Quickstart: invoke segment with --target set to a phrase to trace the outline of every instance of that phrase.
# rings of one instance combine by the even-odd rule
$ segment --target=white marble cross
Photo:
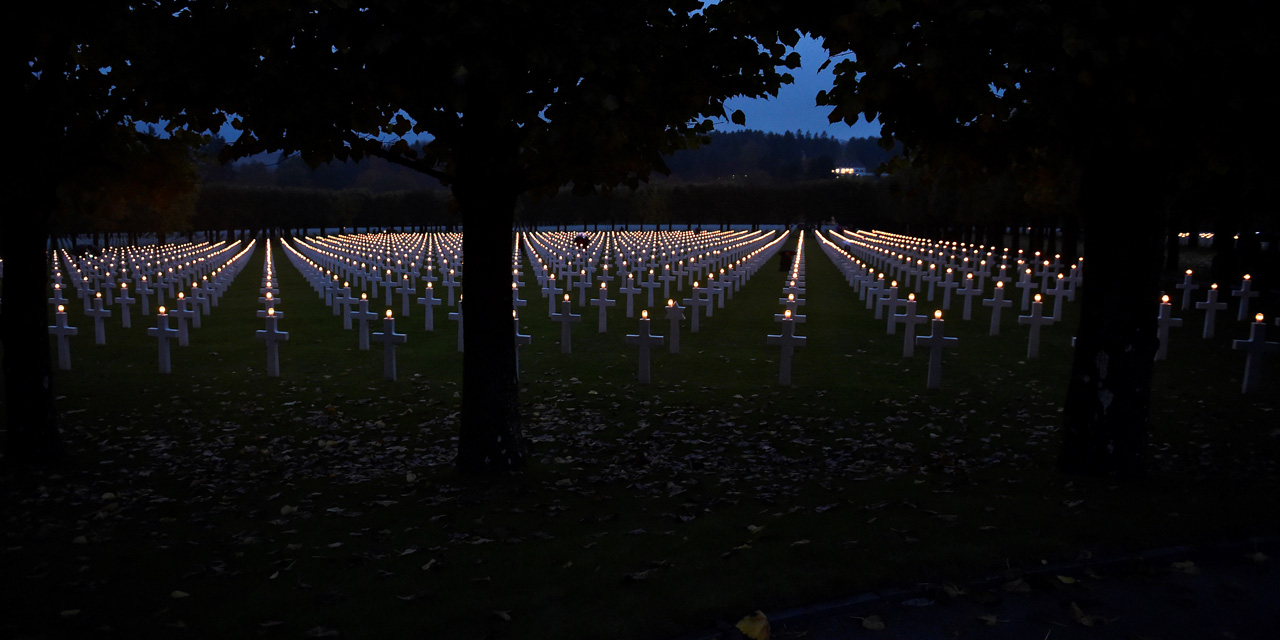
[[[1159,306],[1159,312],[1157,320],[1157,329],[1158,347],[1154,359],[1157,361],[1164,361],[1167,357],[1169,333],[1170,327],[1181,327],[1183,324],[1183,319],[1172,317],[1172,306],[1169,302],[1169,297],[1164,295]]]
[[[954,280],[954,273],[953,269],[949,267],[945,273],[944,280],[938,286],[943,288],[942,310],[950,310],[951,297],[954,290],[960,287],[960,283]]]
[[[397,286],[395,291],[401,295],[402,303],[402,315],[406,317],[410,317],[410,307],[412,298],[411,296],[417,292],[414,282],[410,280],[408,273],[402,276]]]
[[[650,330],[650,321],[647,310],[643,310],[639,323],[638,334],[629,334],[624,337],[627,345],[639,346],[638,367],[638,381],[643,384],[648,384],[650,380],[650,347],[661,346],[665,340],[659,335],[651,335]]]
[[[289,339],[288,332],[279,331],[277,325],[279,319],[273,308],[266,310],[265,329],[255,331],[255,337],[264,341],[267,349],[267,376],[272,377],[280,377],[278,343]]]
[[[519,351],[521,346],[531,345],[532,341],[531,335],[520,333],[519,320],[515,310],[512,311],[514,336],[515,356],[516,371],[517,379],[519,376]]]
[[[156,327],[147,329],[147,335],[158,339],[159,360],[159,372],[163,374],[171,374],[171,361],[169,340],[178,337],[178,330],[169,327],[169,317],[163,306],[160,306],[156,318],[157,322]]]
[[[103,308],[103,298],[101,292],[95,294],[92,308],[86,309],[85,314],[94,318],[95,341],[96,345],[105,345],[105,334],[104,319],[112,315],[111,310]]]
[[[572,352],[571,341],[571,324],[581,322],[581,315],[571,313],[571,303],[569,294],[565,293],[562,302],[562,312],[558,313],[552,314],[552,320],[561,323],[561,353],[567,354]]]
[[[1263,359],[1265,355],[1280,352],[1280,342],[1265,342],[1265,331],[1266,327],[1260,312],[1250,326],[1250,336],[1248,340],[1233,340],[1232,349],[1246,352],[1246,360],[1244,376],[1242,386],[1242,393],[1256,392],[1261,388],[1262,368]]]
[[[121,307],[121,317],[122,327],[127,329],[131,327],[131,306],[138,300],[129,295],[128,282],[121,282],[119,295],[117,296],[116,301]]]
[[[369,339],[369,323],[378,317],[377,313],[369,311],[367,294],[362,293],[360,299],[357,303],[357,309],[349,312],[350,318],[358,323],[358,344],[360,350],[369,350],[370,346]]]
[[[669,353],[674,354],[679,353],[680,347],[680,324],[684,317],[683,308],[676,304],[673,299],[668,299],[666,310],[666,318],[669,322],[669,334],[671,338],[669,345]]]
[[[1191,308],[1192,296],[1193,291],[1199,288],[1199,285],[1193,283],[1192,277],[1193,271],[1190,269],[1186,270],[1183,282],[1174,286],[1182,290],[1181,303],[1181,310],[1186,311]]]
[[[68,336],[78,335],[78,328],[67,325],[68,319],[64,305],[59,304],[55,316],[55,325],[48,327],[48,333],[56,337],[58,360],[58,369],[71,370]]]
[[[962,310],[962,319],[966,321],[971,320],[972,301],[974,297],[981,297],[982,291],[976,284],[972,273],[967,273],[963,285],[957,292],[957,294],[963,296],[964,300]]]
[[[1251,287],[1251,275],[1245,274],[1242,279],[1241,288],[1232,291],[1231,296],[1240,298],[1237,321],[1242,322],[1246,321],[1249,316],[1249,310],[1250,298],[1257,297],[1260,292],[1253,291]]]
[[[156,292],[146,276],[143,276],[140,281],[136,289],[139,296],[141,314],[145,316],[149,314],[149,310],[150,304],[149,297]]]
[[[1030,325],[1030,331],[1026,358],[1031,359],[1038,358],[1040,343],[1040,330],[1042,326],[1048,326],[1054,324],[1053,316],[1042,315],[1042,303],[1040,294],[1036,294],[1031,306],[1030,315],[1018,317],[1018,324]]]
[[[894,314],[891,318],[895,326],[898,322],[904,324],[903,358],[913,357],[916,343],[916,325],[930,321],[928,316],[916,314],[917,302],[913,293],[908,295],[903,314]]]
[[[634,278],[632,273],[628,273],[626,278],[619,290],[620,293],[626,296],[625,316],[629,318],[634,316],[634,296],[641,291],[635,284]],[[707,314],[710,315],[710,310]]]
[[[794,335],[795,322],[790,316],[790,311],[784,313],[785,318],[782,322],[781,334],[775,335],[768,335],[766,339],[767,344],[781,346],[781,352],[779,378],[779,385],[790,385],[793,354],[796,347],[805,346],[808,337]]]
[[[697,282],[694,282],[691,290],[691,297],[682,299],[686,307],[692,307],[691,328],[691,333],[698,333],[700,328],[699,318],[700,314],[700,309],[709,305],[709,301],[701,295],[701,290]]]
[[[458,300],[457,311],[448,313],[447,319],[457,322],[457,352],[464,352],[465,346],[464,338],[465,324],[465,320],[462,299],[461,295]]]
[[[989,330],[989,336],[998,336],[1000,332],[1001,316],[1002,309],[1012,307],[1012,301],[1004,299],[1004,282],[997,280],[992,299],[984,299],[982,304],[992,308],[990,325]]]
[[[191,308],[191,300],[185,297],[184,292],[179,292],[174,301],[177,306],[168,312],[177,320],[177,341],[179,346],[189,346],[189,321],[198,322],[199,316],[199,312]]]
[[[1205,311],[1205,317],[1202,335],[1202,339],[1210,339],[1215,335],[1216,319],[1216,313],[1227,308],[1228,305],[1224,302],[1218,302],[1218,285],[1215,283],[1210,286],[1205,301],[1195,303],[1196,309]]]
[[[1031,291],[1039,286],[1031,281],[1031,269],[1022,270],[1018,283],[1014,285],[1022,291],[1021,311],[1028,311],[1031,299]]]
[[[616,306],[617,302],[607,297],[607,284],[601,281],[598,291],[597,297],[591,300],[590,305],[598,307],[598,333],[606,333],[607,329],[607,309],[611,307]]]
[[[555,274],[551,274],[548,278],[548,284],[544,286],[541,292],[548,299],[548,316],[554,316],[555,312],[556,302],[560,299],[560,294],[563,290],[558,287]]]
[[[916,346],[927,346],[930,350],[930,356],[928,370],[927,388],[932,389],[940,388],[941,384],[942,362],[942,353],[945,346],[958,342],[958,338],[945,336],[945,327],[941,310],[936,310],[931,325],[931,334],[927,336],[916,336]]]
[[[417,303],[424,306],[424,314],[425,318],[424,325],[425,330],[430,331],[434,331],[434,307],[442,304],[443,301],[435,297],[433,283],[428,281],[424,289],[424,295],[417,299]]]
[[[394,382],[397,378],[396,361],[396,347],[407,342],[407,335],[395,333],[395,320],[389,308],[383,320],[383,332],[372,332],[372,340],[383,343],[384,349],[384,378]],[[360,321],[363,326],[364,321]]]

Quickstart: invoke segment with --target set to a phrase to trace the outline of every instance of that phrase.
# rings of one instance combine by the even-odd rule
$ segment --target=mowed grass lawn
[[[680,355],[655,350],[651,385],[635,383],[636,352],[622,341],[637,325],[615,306],[605,335],[597,335],[594,306],[573,329],[573,355],[560,354],[559,333],[528,275],[521,324],[535,341],[521,350],[522,396],[531,464],[522,474],[484,479],[459,477],[451,468],[457,437],[461,362],[454,325],[437,309],[435,333],[424,332],[420,307],[396,326],[410,338],[399,353],[399,382],[384,382],[379,345],[364,353],[275,246],[284,316],[280,379],[265,377],[265,347],[253,337],[263,257],[262,245],[187,347],[174,349],[172,375],[158,375],[155,342],[143,333],[155,317],[136,317],[130,331],[109,319],[106,346],[94,346],[92,322],[73,304],[72,370],[54,377],[68,459],[53,467],[3,471],[5,613],[0,626],[4,637],[230,637],[661,638],[726,621],[874,589],[950,581],[1112,552],[1280,533],[1276,381],[1252,398],[1240,395],[1243,356],[1229,348],[1247,329],[1221,315],[1217,339],[1201,340],[1198,312],[1174,332],[1168,360],[1155,367],[1149,477],[1137,482],[1065,477],[1054,470],[1076,307],[1068,307],[1065,323],[1044,329],[1041,358],[1026,360],[1026,329],[1008,312],[999,338],[987,337],[987,308],[963,323],[958,304],[947,315],[948,332],[961,340],[946,351],[942,390],[925,391],[927,349],[903,360],[900,336],[890,338],[810,237],[807,246],[807,346],[796,352],[793,387],[777,386],[778,348],[766,346],[782,285],[775,258],[693,335],[685,325]],[[668,333],[658,314],[653,330]]]

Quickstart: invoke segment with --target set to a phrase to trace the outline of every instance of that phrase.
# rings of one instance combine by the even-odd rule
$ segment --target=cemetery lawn
[[[109,319],[106,346],[94,347],[92,322],[75,307],[71,370],[54,379],[68,457],[55,467],[0,471],[6,637],[231,637],[657,638],[873,589],[938,584],[1111,553],[1280,533],[1280,442],[1274,389],[1245,399],[1239,392],[1244,357],[1228,348],[1246,329],[1221,315],[1217,339],[1199,339],[1200,314],[1188,313],[1154,379],[1149,478],[1135,482],[1066,477],[1054,471],[1075,307],[1042,334],[1041,358],[1025,360],[1027,330],[1008,312],[999,338],[987,337],[988,310],[975,304],[973,321],[961,322],[958,302],[947,315],[948,334],[961,338],[944,356],[943,389],[925,392],[927,349],[904,361],[900,336],[888,337],[815,243],[806,241],[808,345],[796,351],[792,388],[777,387],[778,349],[766,346],[782,285],[775,258],[693,335],[684,326],[680,355],[654,350],[651,386],[635,384],[636,350],[622,344],[637,322],[612,308],[608,334],[596,335],[595,307],[578,308],[571,356],[559,353],[559,332],[527,275],[521,326],[535,341],[520,353],[530,466],[521,474],[485,479],[459,477],[451,468],[457,433],[461,362],[454,324],[438,309],[434,335],[422,331],[421,306],[396,326],[410,337],[399,353],[399,382],[383,381],[379,345],[364,353],[275,247],[283,309],[280,378],[267,378],[255,302],[263,262],[261,247],[186,348],[173,347],[173,375],[156,374],[156,344],[143,333],[155,316],[135,317],[133,330]],[[655,313],[654,333],[667,334],[667,323]]]

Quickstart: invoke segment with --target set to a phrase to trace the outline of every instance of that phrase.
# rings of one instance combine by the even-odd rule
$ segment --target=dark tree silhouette
[[[520,194],[552,193],[569,184],[578,192],[641,183],[654,170],[666,172],[663,156],[704,142],[727,97],[772,94],[786,78],[775,67],[799,64],[779,44],[762,49],[743,34],[743,18],[730,2],[700,10],[699,1],[601,3],[595,0],[435,2],[312,2],[301,12],[292,1],[185,2],[183,8],[139,9],[134,33],[140,54],[133,62],[145,79],[135,89],[175,127],[216,130],[228,113],[241,136],[222,150],[224,159],[277,150],[297,154],[313,167],[335,159],[378,157],[435,177],[447,185],[464,220],[465,283],[468,313],[458,467],[465,472],[505,471],[524,463],[513,340],[494,337],[511,334],[509,285],[513,216]],[[404,136],[431,135],[431,141],[416,150]]]
[[[1087,284],[1066,402],[1064,443],[1059,465],[1064,471],[1135,477],[1144,474],[1155,336],[1155,307],[1167,206],[1166,195],[1187,171],[1219,174],[1238,184],[1274,175],[1275,158],[1268,145],[1255,143],[1262,131],[1274,131],[1275,95],[1256,74],[1275,65],[1277,41],[1257,17],[1255,4],[1209,5],[1184,0],[1162,4],[1158,10],[1102,1],[976,2],[913,0],[889,3],[869,1],[795,3],[779,10],[764,37],[793,43],[798,31],[820,36],[835,62],[835,88],[817,95],[818,103],[832,106],[831,121],[879,118],[885,136],[901,141],[916,161],[928,167],[959,156],[994,167],[1045,162],[1079,171],[1079,216],[1084,229]],[[776,3],[759,0],[762,13]]]

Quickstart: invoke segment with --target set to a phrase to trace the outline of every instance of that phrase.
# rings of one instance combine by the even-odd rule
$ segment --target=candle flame
[[[998,281],[996,284],[996,288],[1001,289],[1003,289],[1004,285],[1003,281]]]
[[[1244,280],[1250,280],[1251,278],[1250,274],[1245,274],[1243,277]]]
[[[570,295],[566,293],[567,294],[564,294],[563,299],[566,303],[567,302],[570,300]]]
[[[385,314],[387,318],[392,318],[392,311],[389,309],[387,309]]]
[[[607,286],[605,282],[601,282],[600,285],[600,289],[604,290],[608,287]],[[514,284],[513,282],[513,286],[514,288]]]
[[[96,298],[101,298],[102,296],[101,292],[96,292],[95,295]]]
[[[934,318],[940,320],[942,319],[942,312],[939,308],[939,310],[935,310],[934,314]]]
[[[185,295],[184,292],[178,292],[177,297],[179,299],[185,299]]]
[[[891,287],[897,288],[896,287],[898,286],[898,282],[896,280],[892,280],[894,281],[891,281]]]
[[[1037,302],[1041,302],[1041,294],[1035,294],[1034,297],[1034,301]]]
[[[58,305],[57,310],[58,313],[64,313],[65,309],[64,305]]]
[[[1169,302],[1169,297],[1166,293],[1166,295],[1162,295],[1161,300],[1162,304],[1168,304]]]
[[[163,306],[159,306],[158,311],[159,315],[165,315],[166,313],[166,308]]]
[[[1193,271],[1191,269],[1187,269],[1185,273],[1188,276],[1192,275]]]
[[[668,308],[669,307],[673,307],[675,304],[673,299],[669,299],[667,303]]]
[[[1212,289],[1216,290],[1218,287],[1219,286],[1215,283],[1211,284],[1211,289]]]
[[[795,296],[792,292],[792,294],[788,294],[788,301],[793,301],[795,300]]]
[[[792,319],[792,312],[789,310],[785,310],[784,313],[784,318],[788,320]]]
[[[1255,321],[1260,323],[1263,322],[1264,316],[1262,313],[1257,313],[1255,316]]]
[[[642,314],[641,318],[644,319],[648,319],[648,311],[646,310],[642,310]]]
[[[361,296],[361,300],[367,300],[367,295],[366,293],[362,293]]]
[[[910,301],[914,302],[915,300],[915,298],[914,293],[909,293],[908,297],[908,301]]]
[[[273,317],[275,313],[274,308],[268,308],[267,311],[267,315],[271,317]]]

